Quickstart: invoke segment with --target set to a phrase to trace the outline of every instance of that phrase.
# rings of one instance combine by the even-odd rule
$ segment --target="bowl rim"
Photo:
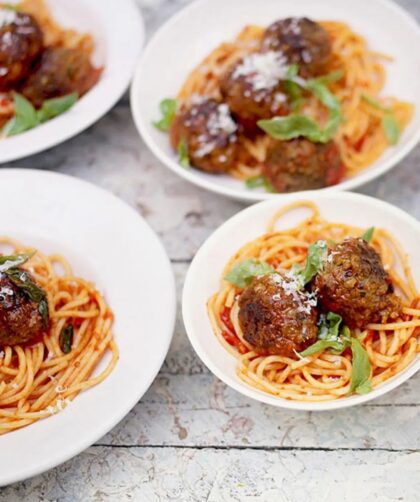
[[[358,201],[391,211],[402,221],[414,226],[420,237],[420,222],[415,218],[396,206],[376,198],[361,194],[349,192],[338,192],[332,193],[312,191],[298,194],[288,194],[285,201],[274,200],[264,201],[241,210],[218,227],[205,241],[196,253],[185,278],[182,294],[182,315],[185,328],[189,340],[200,359],[214,375],[230,387],[247,397],[279,408],[307,411],[325,411],[345,408],[368,402],[389,392],[403,383],[420,370],[420,354],[413,360],[407,368],[367,394],[340,398],[336,400],[317,402],[294,401],[274,396],[252,388],[240,380],[235,374],[233,378],[218,368],[201,344],[198,336],[196,336],[191,312],[194,307],[193,290],[196,274],[200,267],[201,258],[207,250],[219,242],[219,235],[227,229],[236,228],[250,219],[263,209],[268,208],[278,209],[280,205],[299,200],[311,200],[315,202],[321,199],[335,198],[344,201]]]
[[[163,165],[186,180],[201,188],[236,200],[248,202],[256,202],[264,200],[277,199],[286,195],[281,193],[267,193],[244,189],[240,190],[221,185],[200,176],[195,169],[185,169],[173,158],[169,157],[154,140],[148,129],[150,125],[143,117],[142,110],[137,98],[139,88],[142,86],[143,76],[143,65],[149,56],[160,43],[160,39],[167,29],[171,28],[184,18],[188,18],[192,12],[199,9],[204,5],[211,2],[211,0],[195,0],[183,8],[161,25],[151,38],[144,49],[138,61],[130,89],[130,106],[134,122],[138,132],[150,150]],[[319,189],[318,192],[329,192],[355,189],[383,175],[397,165],[403,158],[407,156],[420,141],[420,127],[412,136],[402,148],[397,146],[394,154],[372,170],[365,169],[351,178],[333,186]],[[408,12],[392,0],[375,0],[379,6],[383,6],[394,11],[397,16],[417,31],[420,39],[420,26]],[[303,192],[293,192],[298,194]]]
[[[163,364],[173,338],[175,325],[177,296],[174,272],[171,262],[160,238],[145,219],[126,202],[109,191],[88,181],[70,175],[52,171],[45,171],[37,169],[5,168],[0,171],[0,179],[6,181],[11,180],[24,180],[30,185],[31,180],[38,179],[44,182],[47,187],[49,181],[59,184],[61,190],[82,191],[83,195],[87,191],[93,196],[105,200],[111,205],[131,216],[136,223],[136,232],[141,233],[143,237],[147,239],[147,246],[153,245],[158,252],[162,274],[167,280],[167,290],[170,301],[165,304],[165,312],[166,316],[159,342],[159,353],[155,351],[153,368],[148,372],[143,372],[143,379],[131,388],[125,398],[124,406],[117,406],[99,420],[94,433],[87,434],[84,430],[72,445],[56,451],[54,455],[47,458],[43,457],[39,459],[38,463],[0,474],[0,487],[24,480],[51,470],[86,450],[121,422],[143,397],[156,378]],[[48,417],[45,425],[43,420],[4,435],[3,438],[16,437],[16,442],[20,441],[22,431],[25,435],[36,424],[43,424],[48,427]],[[87,394],[81,393],[79,397],[88,396],[88,392],[100,388],[96,386],[87,390]],[[122,361],[122,356],[120,351],[117,367]],[[100,290],[105,293],[107,286],[103,285]],[[121,331],[117,330],[117,336],[121,338]]]

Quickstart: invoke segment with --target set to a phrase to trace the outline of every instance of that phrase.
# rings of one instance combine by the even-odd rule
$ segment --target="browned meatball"
[[[317,23],[307,18],[287,18],[273,23],[266,29],[262,43],[262,51],[280,51],[287,59],[287,63],[299,65],[300,75],[304,77],[309,77],[326,73],[331,54],[331,43],[329,35],[323,27]]]
[[[316,298],[305,290],[298,290],[295,281],[276,273],[255,278],[251,284],[244,290],[239,299],[239,322],[246,341],[255,347],[255,351],[265,354],[292,356],[295,351],[302,351],[317,340],[317,321]]]
[[[257,126],[257,121],[261,119],[268,119],[275,116],[287,115],[289,110],[283,82],[287,71],[284,58],[278,53],[272,51],[265,53],[253,53],[241,59],[223,76],[220,87],[222,95],[234,115],[248,134],[252,135],[260,131]]]
[[[48,47],[43,53],[39,63],[27,80],[24,85],[21,92],[37,107],[41,106],[44,100],[62,96],[75,92],[81,96],[87,92],[91,87],[97,83],[102,70],[93,67],[90,62],[89,55],[78,49],[72,49],[60,47]]]
[[[176,151],[181,140],[186,140],[188,154],[191,164],[195,167],[211,173],[224,173],[233,167],[238,151],[238,126],[231,116],[228,106],[213,99],[203,99],[189,107],[183,106],[172,123],[170,134],[173,147]]]
[[[43,36],[38,24],[31,15],[14,11],[10,9],[0,7],[0,91],[5,91],[9,90],[19,83],[29,74],[32,64],[42,51],[43,41]]]
[[[401,311],[401,302],[393,293],[393,286],[389,276],[382,265],[381,258],[375,250],[362,239],[350,238],[334,246],[329,252],[323,272],[316,276],[313,286],[317,292],[320,303],[325,311],[331,311],[342,316],[345,323],[351,328],[358,328],[363,329],[370,323],[384,322],[388,319],[396,319]]]
[[[31,300],[25,291],[19,287],[5,274],[1,274],[0,279],[0,345],[12,345],[29,342],[36,339],[44,333],[46,329],[45,322],[39,310],[39,303]],[[20,278],[27,280],[30,277],[28,272],[19,269],[24,276]],[[35,279],[31,278],[32,282]]]
[[[263,173],[278,192],[289,192],[316,189],[336,184],[344,177],[345,169],[338,147],[333,141],[324,144],[320,143],[314,143],[302,137],[287,141],[279,141],[273,140],[267,151],[266,159],[263,165]]]

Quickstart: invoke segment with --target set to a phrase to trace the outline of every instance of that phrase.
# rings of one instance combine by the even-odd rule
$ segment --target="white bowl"
[[[0,169],[0,184],[7,188],[0,199],[0,209],[2,216],[1,234],[16,238],[25,244],[45,252],[63,254],[73,267],[74,273],[93,282],[104,295],[115,316],[113,331],[120,355],[116,367],[104,381],[77,396],[62,412],[34,423],[25,428],[0,436],[0,486],[38,474],[63,462],[81,451],[100,438],[119,422],[140,399],[152,382],[165,358],[173,332],[176,305],[174,279],[169,260],[158,238],[142,218],[132,208],[110,193],[78,179],[50,172],[16,169]]]
[[[250,207],[240,212],[217,229],[200,248],[191,265],[185,280],[182,303],[183,317],[188,337],[198,355],[210,370],[225,383],[246,396],[277,407],[301,410],[327,410],[343,408],[369,401],[390,391],[411,377],[420,367],[420,355],[402,372],[365,395],[346,397],[332,401],[312,403],[287,400],[264,393],[248,386],[236,376],[237,359],[223,347],[212,331],[207,313],[206,304],[210,297],[219,289],[222,270],[228,261],[241,246],[266,232],[268,222],[275,212],[285,204],[298,200],[312,200],[319,206],[322,216],[331,221],[340,222],[363,227],[377,226],[387,229],[398,239],[407,253],[416,284],[420,284],[420,263],[417,259],[420,239],[420,224],[415,219],[396,207],[373,198],[358,194],[342,192],[317,192],[285,195],[281,200],[270,200]],[[305,211],[300,209],[283,216],[281,228],[287,228],[300,222]]]
[[[53,17],[63,26],[82,32],[88,32],[93,35],[95,46],[93,60],[96,66],[103,66],[104,70],[97,84],[67,112],[33,129],[18,135],[0,140],[0,163],[11,161],[46,150],[76,135],[94,123],[114,105],[128,87],[144,41],[144,25],[140,10],[133,0],[120,0],[117,7],[114,0],[46,0]],[[10,0],[15,4],[19,0]]]
[[[135,123],[145,142],[160,161],[174,172],[191,182],[205,189],[244,201],[257,201],[272,198],[279,198],[279,194],[266,193],[261,190],[248,190],[244,183],[229,176],[207,174],[196,169],[186,169],[181,166],[170,146],[167,135],[157,130],[152,124],[158,117],[159,102],[166,97],[175,97],[188,74],[210,51],[224,41],[231,39],[247,24],[267,25],[277,19],[289,16],[306,16],[316,19],[327,19],[344,21],[366,38],[371,48],[394,57],[395,61],[387,66],[387,78],[384,94],[390,94],[414,103],[415,107],[414,117],[402,135],[397,145],[386,150],[379,160],[358,174],[333,187],[323,190],[352,189],[373,179],[389,170],[405,156],[420,140],[420,65],[417,52],[413,48],[418,46],[420,41],[420,29],[416,22],[402,9],[388,0],[288,0],[199,0],[184,9],[162,26],[147,46],[139,62],[131,89],[131,105]]]

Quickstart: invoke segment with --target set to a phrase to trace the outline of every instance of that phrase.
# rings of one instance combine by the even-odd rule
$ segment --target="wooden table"
[[[128,501],[194,500],[223,501],[369,501],[420,500],[420,374],[396,390],[371,403],[342,411],[315,413],[280,410],[250,400],[227,388],[207,370],[196,356],[187,339],[179,310],[174,338],[169,353],[158,377],[143,399],[117,427],[82,454],[51,471],[24,482],[0,490],[0,501],[101,501],[105,500]],[[240,203],[233,202],[198,189],[177,177],[157,162],[138,136],[131,118],[128,100],[125,96],[108,115],[83,134],[49,151],[18,162],[16,166],[53,170],[88,180],[113,192],[139,211],[160,235],[172,261],[177,280],[179,297],[187,268],[198,247],[215,228],[243,207]],[[401,207],[416,217],[420,217],[420,147],[390,173],[360,190]],[[143,7],[149,36],[163,21],[188,1],[140,0],[139,4]],[[401,0],[401,4],[420,19],[420,0]]]

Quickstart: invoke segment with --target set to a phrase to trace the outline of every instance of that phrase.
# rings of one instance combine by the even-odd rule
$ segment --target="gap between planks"
[[[332,453],[339,451],[370,452],[408,453],[415,453],[420,451],[419,449],[413,448],[405,448],[401,449],[380,447],[376,448],[341,447],[334,448],[332,447],[302,447],[284,446],[280,447],[272,446],[267,446],[215,445],[190,445],[164,444],[125,445],[127,444],[115,444],[95,443],[90,447],[97,448],[101,447],[104,448],[139,449],[153,448],[158,449],[200,450],[220,450],[224,451],[237,450],[245,450],[278,452],[287,451],[319,452]]]

